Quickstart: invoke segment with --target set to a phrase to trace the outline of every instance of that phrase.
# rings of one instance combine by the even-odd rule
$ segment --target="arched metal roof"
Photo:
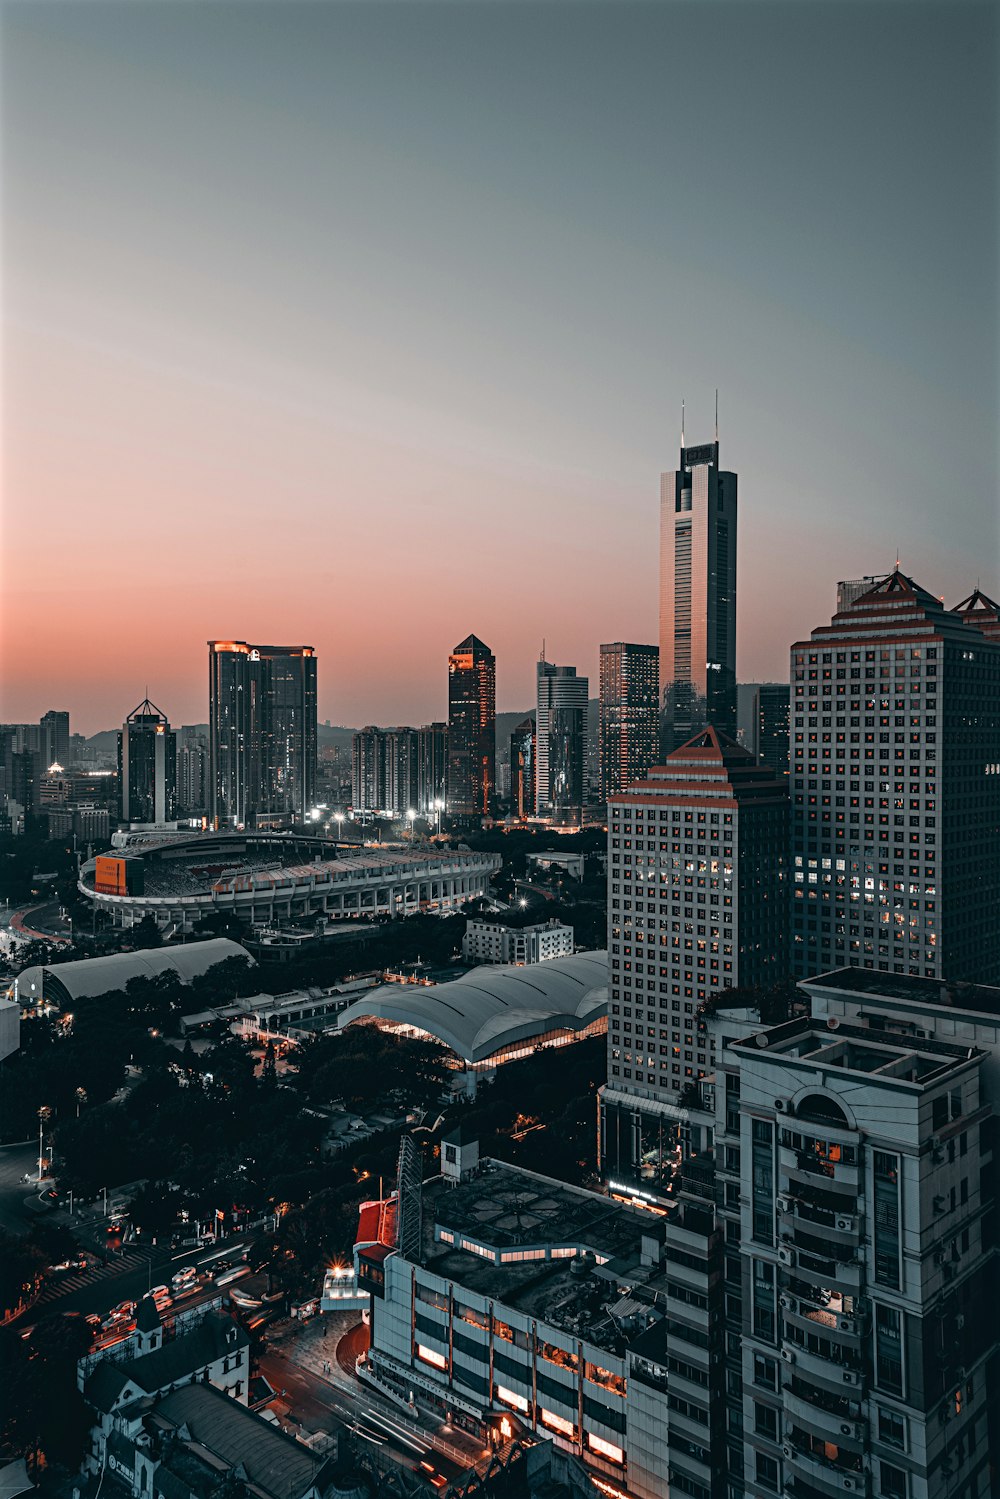
[[[180,946],[139,950],[101,957],[27,968],[16,979],[17,998],[23,1002],[41,999],[44,993],[56,992],[64,1002],[121,989],[134,977],[150,978],[164,972],[174,972],[183,983],[189,983],[219,963],[233,957],[242,958],[255,965],[255,960],[241,945],[228,939],[218,938]]]
[[[500,1049],[554,1030],[581,1030],[606,1013],[608,973],[607,951],[594,951],[528,965],[480,966],[451,982],[433,986],[387,985],[371,990],[347,1007],[338,1018],[338,1029],[360,1020],[381,1020],[414,1026],[434,1036],[468,1063],[484,1061]]]

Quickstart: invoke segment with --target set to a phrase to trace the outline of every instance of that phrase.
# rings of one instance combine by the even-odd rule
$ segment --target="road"
[[[253,1238],[240,1237],[228,1240],[198,1253],[185,1249],[172,1254],[168,1246],[127,1245],[122,1257],[114,1256],[108,1264],[48,1282],[38,1301],[18,1319],[15,1325],[22,1329],[55,1312],[76,1312],[105,1314],[123,1300],[137,1300],[155,1284],[169,1284],[171,1276],[182,1264],[208,1265],[222,1256],[238,1260]],[[188,1307],[219,1292],[213,1287],[207,1286],[176,1300],[175,1307]]]
[[[420,1473],[420,1461],[428,1461],[450,1481],[461,1475],[463,1468],[435,1451],[429,1436],[416,1435],[404,1425],[397,1410],[358,1384],[356,1393],[340,1383],[336,1384],[296,1364],[279,1349],[268,1349],[260,1361],[260,1371],[276,1391],[283,1393],[293,1418],[298,1417],[306,1426],[327,1429],[330,1415],[347,1425],[363,1444],[369,1445],[376,1456]]]
[[[26,1197],[37,1191],[37,1181],[34,1185],[26,1184],[23,1179],[25,1174],[32,1172],[37,1176],[38,1162],[38,1144],[34,1141],[0,1147],[0,1227],[13,1234],[24,1235],[31,1226],[22,1206]]]

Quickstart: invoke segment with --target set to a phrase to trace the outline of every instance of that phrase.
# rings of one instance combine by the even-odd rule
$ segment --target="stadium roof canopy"
[[[480,966],[453,981],[431,986],[389,984],[365,993],[338,1016],[338,1029],[365,1019],[414,1026],[439,1040],[469,1064],[481,1062],[513,1044],[559,1030],[580,1031],[607,1013],[608,968],[606,951],[594,951],[528,965]]]
[[[18,1000],[28,1002],[51,996],[64,1003],[124,988],[135,977],[151,978],[161,973],[174,973],[182,983],[188,984],[219,963],[231,958],[241,958],[252,964],[256,962],[241,945],[228,939],[219,938],[179,946],[140,950],[101,957],[27,968],[17,978],[16,989]]]

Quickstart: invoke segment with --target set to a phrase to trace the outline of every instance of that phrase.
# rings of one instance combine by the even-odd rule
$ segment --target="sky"
[[[689,443],[711,438],[718,386],[722,465],[740,474],[738,677],[787,679],[789,646],[833,613],[837,579],[902,567],[952,604],[976,586],[998,594],[997,7],[972,0],[606,3],[485,0],[340,4],[7,0],[0,11],[0,128],[3,487],[0,509],[0,719],[20,721],[65,708],[84,734],[117,724],[147,692],[176,724],[206,719],[208,638],[314,644],[319,654],[319,717],[341,724],[423,722],[446,715],[447,652],[472,631],[496,651],[499,709],[530,706],[538,649],[596,679],[600,641],[657,639],[658,472],[676,465],[682,398]]]

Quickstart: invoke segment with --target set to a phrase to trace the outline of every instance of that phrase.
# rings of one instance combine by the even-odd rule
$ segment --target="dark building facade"
[[[165,715],[146,698],[129,714],[118,736],[118,773],[120,793],[120,817],[124,823],[158,824],[173,821],[176,816],[176,738]]]
[[[462,641],[449,656],[449,697],[447,809],[449,815],[458,819],[475,819],[489,815],[496,787],[495,704],[496,657],[479,638],[472,634]]]
[[[64,768],[68,766],[70,753],[70,714],[65,711],[49,710],[40,721],[41,751],[43,768],[47,770],[52,764],[58,764]]]
[[[684,742],[708,722],[732,737],[736,731],[737,484],[736,473],[720,470],[718,440],[698,447],[681,447],[679,469],[661,475],[660,628],[660,685],[662,696],[664,753]]]
[[[587,732],[589,681],[570,666],[559,666],[542,659],[537,664],[535,803],[537,815],[547,816],[560,823],[579,821],[586,798]]]
[[[657,761],[659,749],[659,651],[657,646],[616,642],[600,646],[599,722],[600,784],[602,801],[644,778]]]
[[[534,816],[536,811],[535,792],[535,755],[536,745],[535,720],[529,715],[517,725],[511,736],[509,752],[510,766],[510,799],[512,815],[522,821]]]
[[[312,646],[269,646],[230,641],[209,641],[209,813],[213,826],[251,827],[278,826],[305,822],[315,799],[317,756],[317,662]]]
[[[793,851],[793,963],[799,977],[847,965],[922,978],[989,983],[1000,982],[1000,647],[989,609],[974,596],[953,612],[898,569],[792,648],[791,776]]]
[[[423,815],[433,819],[440,817],[446,808],[447,786],[448,727],[446,722],[434,722],[423,726],[418,731],[418,789],[417,808]]]

